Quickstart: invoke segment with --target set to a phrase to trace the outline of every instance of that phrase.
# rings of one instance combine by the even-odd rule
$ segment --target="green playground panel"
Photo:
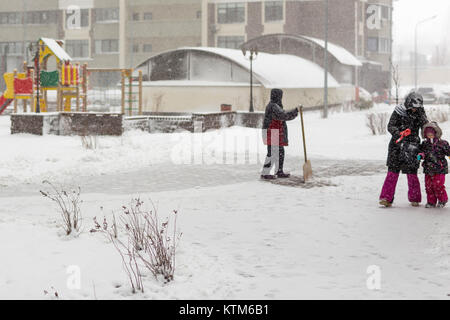
[[[46,71],[41,71],[40,76],[40,85],[44,87],[58,87],[59,81],[59,72],[57,71],[48,72]]]

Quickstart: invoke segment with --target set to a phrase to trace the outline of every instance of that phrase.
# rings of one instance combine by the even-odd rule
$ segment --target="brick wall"
[[[107,114],[85,113],[42,113],[40,114],[15,114],[11,115],[11,134],[25,133],[37,135],[51,134],[68,136],[71,135],[87,136],[94,135],[102,135],[119,136],[123,134],[122,122],[123,116],[120,114]]]

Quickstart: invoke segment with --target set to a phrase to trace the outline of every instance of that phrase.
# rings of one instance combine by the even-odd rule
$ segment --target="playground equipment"
[[[46,38],[38,39],[36,54],[34,58],[34,64],[30,67],[25,61],[21,74],[16,70],[11,73],[5,73],[4,78],[7,90],[0,97],[0,114],[14,101],[14,113],[18,113],[18,101],[23,100],[23,112],[27,112],[27,102],[30,101],[30,112],[48,112],[48,97],[50,91],[56,91],[56,112],[69,112],[73,111],[80,112],[87,112],[89,94],[89,75],[108,72],[118,74],[121,81],[121,91],[116,83],[113,88],[120,92],[121,113],[131,115],[135,109],[138,114],[142,114],[142,72],[139,70],[139,92],[133,92],[133,86],[132,69],[105,69],[95,68],[89,69],[86,63],[80,67],[79,63],[73,64],[72,59],[63,48],[63,41]],[[51,57],[56,58],[56,70],[48,70],[48,62]],[[137,111],[133,106],[133,102],[138,102]],[[71,105],[75,99],[75,106]],[[133,98],[138,95],[139,99]],[[105,102],[100,100],[101,104]]]

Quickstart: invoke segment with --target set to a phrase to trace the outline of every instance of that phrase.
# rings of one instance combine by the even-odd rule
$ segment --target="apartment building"
[[[237,48],[246,41],[268,34],[282,34],[301,35],[324,39],[324,29],[325,13],[324,0],[255,0],[19,0],[17,1],[3,1],[0,10],[0,71],[20,67],[24,58],[29,60],[28,44],[42,37],[64,39],[66,49],[75,61],[88,62],[91,67],[133,67],[157,53],[185,46],[201,46]],[[346,49],[361,60],[364,64],[355,77],[360,85],[372,91],[390,87],[390,64],[392,41],[392,0],[329,0],[329,41]]]
[[[300,35],[323,39],[325,35],[325,0],[280,0],[276,1],[220,0],[203,0],[207,18],[202,27],[203,36],[202,40],[204,46],[214,46],[230,48],[238,48],[244,43],[252,39],[269,34],[283,34]],[[392,44],[392,0],[329,0],[328,38],[330,42],[340,46],[359,58],[364,65],[359,71],[358,84],[372,91],[390,87],[390,76]]]
[[[8,69],[19,66],[24,59],[31,59],[27,48],[30,42],[34,42],[43,37],[47,37],[65,40],[65,48],[75,61],[88,62],[91,67],[133,67],[155,53],[183,46],[199,46],[201,42],[201,0],[20,0],[16,1],[2,1],[0,8],[0,53],[1,65],[7,65]]]

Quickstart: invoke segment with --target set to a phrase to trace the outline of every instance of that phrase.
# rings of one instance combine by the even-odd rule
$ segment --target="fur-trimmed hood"
[[[426,139],[425,134],[425,129],[428,128],[432,128],[435,130],[436,134],[436,138],[441,139],[442,135],[442,131],[437,122],[433,121],[424,125],[421,131],[421,135],[423,139]]]

